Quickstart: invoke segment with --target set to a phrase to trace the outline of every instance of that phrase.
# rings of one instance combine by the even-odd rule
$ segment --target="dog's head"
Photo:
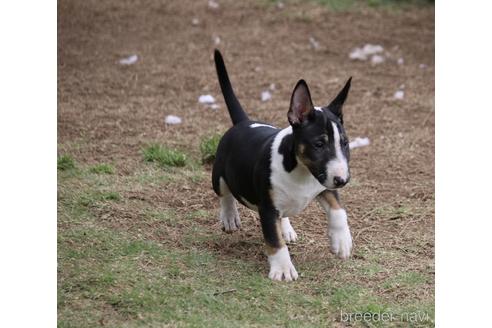
[[[298,160],[305,165],[316,179],[328,189],[336,189],[344,186],[350,180],[349,161],[349,143],[344,129],[342,108],[350,89],[351,77],[340,92],[328,106],[314,109],[308,87],[304,80],[300,80],[294,88],[288,113],[288,119],[293,129],[295,153]]]

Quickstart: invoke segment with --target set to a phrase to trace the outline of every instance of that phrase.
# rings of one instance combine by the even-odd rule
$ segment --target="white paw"
[[[291,261],[290,256],[288,250],[286,246],[279,249],[275,255],[268,256],[270,266],[269,279],[276,281],[283,281],[281,280],[290,281],[298,279],[298,274],[296,270]]]
[[[235,202],[232,198],[222,198],[221,201],[221,208],[219,216],[220,220],[222,223],[223,230],[226,232],[232,232],[237,230],[241,228],[241,223],[238,211]]]
[[[343,259],[347,259],[350,255],[352,248],[352,238],[349,227],[347,221],[347,216],[345,210],[341,209],[334,209],[330,210],[329,217],[330,217],[329,232],[328,234],[330,239],[331,251],[334,254]]]
[[[284,239],[287,243],[294,242],[297,240],[297,235],[290,223],[289,218],[286,217],[281,219],[281,224],[282,234]]]
[[[239,215],[237,211],[238,210],[230,212],[223,213],[225,212],[221,212],[220,217],[221,223],[222,221],[223,230],[226,232],[232,232],[240,229],[241,225],[241,223]]]
[[[349,228],[341,230],[335,230],[333,229],[329,231],[330,242],[331,246],[331,252],[337,256],[342,259],[347,259],[350,255],[352,248],[352,239],[351,234]]]

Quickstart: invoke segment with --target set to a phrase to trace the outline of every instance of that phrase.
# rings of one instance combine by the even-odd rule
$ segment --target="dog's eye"
[[[314,144],[314,147],[319,148],[323,148],[325,144],[324,141],[318,140],[320,141],[316,141]]]

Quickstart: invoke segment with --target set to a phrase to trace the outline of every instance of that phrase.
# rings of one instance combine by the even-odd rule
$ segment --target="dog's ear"
[[[323,109],[328,110],[329,110],[339,118],[342,124],[343,124],[343,110],[342,112],[343,105],[347,97],[348,93],[350,89],[352,77],[350,77],[343,88],[336,97],[332,101],[328,106]]]
[[[313,112],[314,108],[312,102],[308,86],[304,80],[299,80],[296,85],[293,92],[291,99],[290,106],[288,113],[288,117],[289,123],[293,126],[299,125],[305,121],[309,115]]]

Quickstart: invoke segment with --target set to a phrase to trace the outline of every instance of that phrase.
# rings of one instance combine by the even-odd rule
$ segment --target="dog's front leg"
[[[280,218],[277,211],[273,208],[268,206],[269,207],[261,207],[259,210],[261,224],[266,246],[266,253],[267,253],[270,266],[269,278],[273,280],[282,281],[280,280],[290,281],[298,279],[298,274],[291,260],[289,252],[282,235]]]
[[[331,251],[340,258],[345,259],[349,257],[352,249],[352,239],[348,223],[346,211],[340,205],[337,191],[331,190],[326,190],[317,196],[317,200],[326,212],[329,221],[328,228],[328,235],[330,239]]]

